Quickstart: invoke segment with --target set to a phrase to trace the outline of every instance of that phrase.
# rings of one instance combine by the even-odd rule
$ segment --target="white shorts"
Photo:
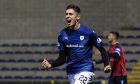
[[[93,81],[93,80],[95,76],[96,75],[92,72],[84,71],[76,74],[72,74],[68,75],[68,78],[70,82],[70,84],[86,84],[92,81]]]

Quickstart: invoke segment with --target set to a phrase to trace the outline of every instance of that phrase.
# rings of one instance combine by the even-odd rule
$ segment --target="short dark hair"
[[[119,32],[112,31],[109,33],[111,33],[116,36],[116,39],[119,39],[120,35]]]
[[[79,6],[72,4],[71,4],[66,7],[66,11],[68,9],[73,9],[75,12],[80,13],[81,11]]]

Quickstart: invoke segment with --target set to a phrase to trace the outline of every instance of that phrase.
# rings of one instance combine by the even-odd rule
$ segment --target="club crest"
[[[80,40],[84,40],[84,36],[80,36]]]

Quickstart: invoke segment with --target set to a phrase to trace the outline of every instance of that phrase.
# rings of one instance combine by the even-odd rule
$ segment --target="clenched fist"
[[[51,67],[51,65],[45,58],[42,63],[42,66],[47,69],[50,69]]]

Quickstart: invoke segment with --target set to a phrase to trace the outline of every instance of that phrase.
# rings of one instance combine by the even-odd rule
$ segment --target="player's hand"
[[[107,73],[111,72],[112,70],[110,65],[108,65],[104,67],[104,72]]]
[[[50,69],[51,67],[51,65],[45,58],[42,63],[42,66],[47,69]]]

